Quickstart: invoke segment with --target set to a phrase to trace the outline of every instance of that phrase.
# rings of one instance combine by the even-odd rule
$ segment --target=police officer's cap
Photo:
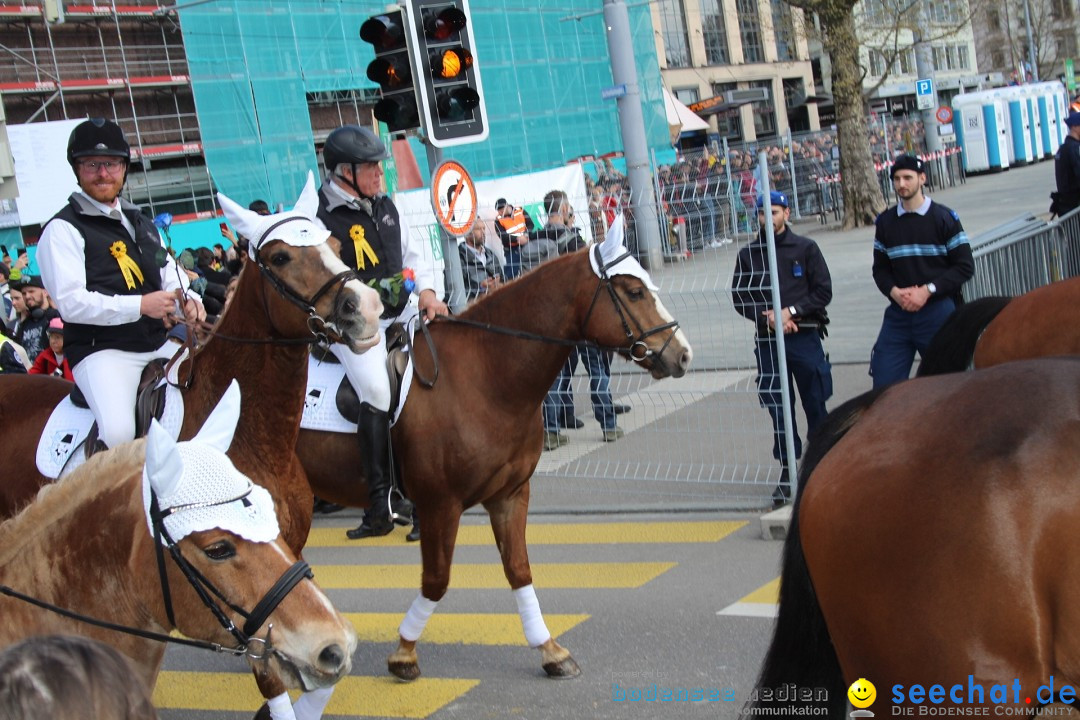
[[[1069,114],[1065,120],[1065,124],[1070,127],[1072,127],[1080,125],[1080,111],[1074,110]]]
[[[917,173],[925,173],[924,162],[917,157],[912,155],[905,154],[895,157],[892,168],[890,172],[890,177],[894,177],[897,172],[901,170],[911,170]]]
[[[770,201],[772,206],[780,206],[785,208],[789,208],[789,203],[785,194],[779,191],[770,191]],[[765,201],[764,195],[758,196],[757,207],[760,209],[764,207]]]
[[[354,125],[346,125],[333,131],[328,135],[323,152],[325,166],[330,172],[340,164],[352,164],[378,162],[389,157],[384,142],[369,129]]]
[[[74,128],[69,138],[67,156],[69,163],[74,168],[77,159],[90,156],[118,157],[130,162],[131,155],[129,146],[120,127],[112,121],[102,118],[91,118],[81,123]]]

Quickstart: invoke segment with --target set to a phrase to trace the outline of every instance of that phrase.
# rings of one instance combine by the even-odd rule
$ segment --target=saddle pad
[[[336,397],[338,388],[345,377],[344,367],[339,363],[326,363],[309,356],[308,380],[301,425],[302,429],[318,431],[356,434],[357,425],[343,417],[337,408]],[[405,406],[413,375],[412,363],[409,363],[403,376],[398,408],[391,409],[391,426],[395,423],[401,407]]]
[[[70,396],[65,396],[53,411],[42,433],[36,452],[36,464],[38,469],[46,478],[55,479],[81,465],[85,460],[85,452],[73,452],[81,449],[94,422],[93,414],[89,409],[79,408],[71,402]],[[160,423],[174,439],[178,438],[184,415],[183,396],[176,387],[169,385],[166,389],[165,406]]]

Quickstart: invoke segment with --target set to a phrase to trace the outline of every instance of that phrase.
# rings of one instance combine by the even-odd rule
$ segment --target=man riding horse
[[[176,347],[166,340],[166,318],[179,311],[174,290],[183,289],[187,298],[182,311],[190,318],[205,319],[205,312],[197,295],[188,292],[188,279],[176,266],[154,225],[135,206],[120,197],[130,163],[130,148],[120,127],[107,119],[93,118],[77,125],[69,137],[67,156],[80,188],[44,227],[36,254],[46,291],[53,297],[65,322],[65,347],[75,379],[98,423],[100,440],[109,448],[133,439],[136,433],[134,413],[135,400],[142,371],[155,358],[172,358]]]
[[[411,268],[419,307],[408,304],[410,293],[402,287],[392,295],[383,291],[384,312],[380,322],[383,332],[394,322],[406,323],[421,314],[423,321],[449,313],[435,274],[435,264],[428,241],[412,235],[408,221],[382,189],[381,161],[388,157],[384,143],[371,130],[348,124],[331,132],[324,145],[324,163],[327,175],[319,193],[318,219],[341,243],[341,260],[365,282],[388,280],[400,287],[402,271]],[[381,335],[378,344],[360,355],[337,343],[329,349],[340,360],[361,404],[357,427],[364,473],[369,489],[371,503],[360,526],[346,533],[352,539],[387,535],[393,528],[394,521],[408,523],[413,507],[404,497],[392,496],[392,461],[389,430],[390,384],[385,366],[387,354],[385,335]]]

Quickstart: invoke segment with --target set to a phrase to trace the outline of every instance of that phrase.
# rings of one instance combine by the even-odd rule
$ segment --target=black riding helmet
[[[332,131],[328,136],[323,148],[324,165],[328,172],[334,173],[339,164],[348,164],[352,165],[382,161],[389,157],[384,143],[376,134],[369,129],[354,125],[346,125]],[[361,194],[359,189],[354,182],[350,183],[357,193]],[[346,179],[338,175],[334,175],[344,181]]]
[[[76,126],[70,135],[67,151],[67,157],[70,165],[75,168],[77,159],[90,156],[100,156],[119,157],[130,163],[131,156],[130,147],[120,127],[113,122],[103,118],[91,118]]]

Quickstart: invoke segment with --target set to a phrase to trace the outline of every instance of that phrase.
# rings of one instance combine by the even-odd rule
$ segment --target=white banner
[[[9,125],[7,129],[20,195],[16,200],[20,225],[44,224],[62,208],[70,195],[78,189],[76,178],[67,161],[66,154],[69,137],[74,127],[81,123],[83,119]]]

